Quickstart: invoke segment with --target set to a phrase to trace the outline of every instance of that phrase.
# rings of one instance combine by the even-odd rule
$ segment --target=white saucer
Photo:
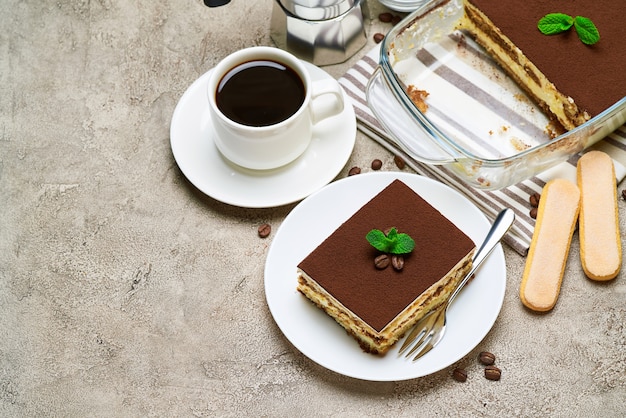
[[[356,137],[356,118],[348,96],[344,93],[345,108],[341,114],[322,121],[315,125],[311,143],[303,155],[288,165],[272,170],[252,170],[243,168],[232,163],[225,159],[215,146],[213,138],[214,132],[210,119],[206,88],[211,69],[192,84],[185,92],[175,108],[171,122],[170,137],[172,151],[179,168],[191,183],[206,195],[225,203],[241,207],[256,208],[275,207],[299,201],[332,181],[346,164],[352,152]],[[323,70],[309,63],[303,62],[313,79],[333,78]]]

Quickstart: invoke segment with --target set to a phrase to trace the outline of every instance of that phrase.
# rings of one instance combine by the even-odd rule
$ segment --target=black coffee
[[[252,126],[266,126],[276,124],[292,116],[301,106],[305,97],[305,89],[303,81],[293,69],[280,63],[268,60],[246,62],[235,67],[227,72],[219,83],[216,94],[217,107],[230,119],[241,124]]]

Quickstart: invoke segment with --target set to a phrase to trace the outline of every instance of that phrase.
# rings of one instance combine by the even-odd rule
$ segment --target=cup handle
[[[310,106],[313,125],[325,119],[338,114],[342,112],[344,108],[343,92],[339,84],[336,80],[325,79],[323,80],[318,80],[312,83],[311,94],[311,104]]]

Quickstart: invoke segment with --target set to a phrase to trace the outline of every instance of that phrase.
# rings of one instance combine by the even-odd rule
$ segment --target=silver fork
[[[448,299],[438,307],[430,312],[417,323],[407,337],[400,349],[399,355],[403,354],[410,346],[411,348],[406,355],[407,358],[414,354],[413,362],[417,360],[427,353],[439,343],[443,337],[446,329],[446,316],[448,308],[462,289],[492,251],[511,226],[515,218],[513,210],[507,208],[499,213],[482,244],[475,254],[472,260],[473,264],[471,269],[463,279]]]

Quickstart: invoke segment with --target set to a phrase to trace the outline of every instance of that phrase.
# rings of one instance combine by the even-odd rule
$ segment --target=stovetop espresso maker
[[[340,63],[345,61],[352,56],[365,45],[367,41],[364,22],[365,18],[365,0],[275,0],[272,13],[270,33],[271,37],[279,48],[284,49],[305,60],[317,65],[327,65]]]

